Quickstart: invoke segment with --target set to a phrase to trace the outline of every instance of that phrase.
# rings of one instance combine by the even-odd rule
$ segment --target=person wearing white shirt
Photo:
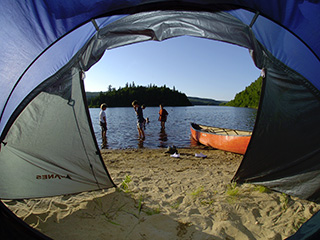
[[[99,118],[101,129],[102,139],[102,143],[101,148],[105,148],[107,144],[106,134],[107,130],[106,111],[105,113],[105,111],[107,107],[107,106],[105,103],[101,104],[100,109],[101,107],[101,110],[99,114]]]

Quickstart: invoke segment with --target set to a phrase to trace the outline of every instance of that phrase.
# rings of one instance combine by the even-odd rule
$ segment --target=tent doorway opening
[[[185,36],[173,38],[160,42],[150,41],[121,47],[106,51],[101,60],[86,72],[85,85],[91,117],[97,141],[101,145],[101,136],[98,116],[100,111],[98,107],[104,102],[108,105],[107,114],[108,129],[107,133],[108,143],[107,147],[112,149],[144,147],[155,148],[176,145],[180,147],[190,147],[190,122],[197,122],[201,124],[214,125],[220,127],[248,130],[252,130],[255,121],[256,109],[238,109],[227,107],[218,107],[219,103],[230,101],[259,77],[260,70],[255,67],[247,49],[230,44],[196,37]],[[144,87],[147,92],[155,87],[164,88],[183,93],[188,97],[199,98],[203,103],[196,102],[193,107],[187,106],[183,110],[175,100],[164,97],[157,103],[153,101],[156,96],[146,96],[146,94],[139,94],[138,87]],[[150,123],[146,127],[146,139],[142,145],[137,139],[136,118],[130,103],[136,99],[148,107],[144,110],[144,117],[150,119]],[[165,101],[169,111],[169,115],[165,135],[160,130],[160,124],[158,120],[159,103]],[[118,94],[123,96],[120,101],[113,97]],[[206,100],[213,100],[210,102],[203,102]],[[215,104],[215,106],[208,106],[208,104]],[[104,93],[103,98],[100,92]]]

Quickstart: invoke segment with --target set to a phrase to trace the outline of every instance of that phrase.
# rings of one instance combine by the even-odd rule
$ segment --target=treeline
[[[258,108],[261,94],[262,82],[262,77],[259,77],[257,80],[247,87],[241,92],[237,94],[236,95],[234,99],[226,103],[223,103],[219,105],[228,106],[243,107],[254,108]]]
[[[193,97],[188,97],[188,98],[192,105],[205,105],[209,106],[210,105],[217,106],[221,104],[222,103],[226,103],[226,101],[219,101],[212,99],[203,98]]]
[[[142,86],[135,86],[135,83],[129,84],[127,83],[125,87],[121,88],[121,87],[117,90],[110,85],[107,92],[101,92],[96,96],[91,98],[87,98],[89,108],[99,107],[101,103],[106,103],[110,107],[130,107],[133,100],[139,100],[140,104],[144,104],[147,106],[159,106],[160,103],[162,103],[166,106],[190,106],[192,105],[185,94],[175,90],[174,86],[172,90],[165,85],[161,87],[157,87],[156,85]]]

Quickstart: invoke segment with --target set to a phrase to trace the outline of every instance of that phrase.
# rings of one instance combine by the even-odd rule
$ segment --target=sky
[[[133,82],[137,85],[146,86],[151,85],[161,86],[165,85],[172,89],[174,88],[190,97],[197,97],[228,101],[233,99],[237,93],[242,91],[260,76],[260,70],[255,66],[249,53],[248,49],[227,43],[193,37],[186,36],[165,40],[161,42],[155,41],[151,41],[133,44],[109,50],[107,50],[101,60],[93,66],[86,72],[85,85],[86,92],[104,92],[108,90],[109,85],[117,89]]]

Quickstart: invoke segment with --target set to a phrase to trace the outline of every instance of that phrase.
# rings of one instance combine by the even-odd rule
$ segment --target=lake
[[[164,107],[169,112],[165,130],[161,132],[160,123],[158,117],[159,107],[147,107],[143,112],[145,118],[150,118],[150,123],[146,125],[145,134],[146,138],[143,142],[138,140],[138,133],[136,125],[136,116],[133,107],[111,108],[107,108],[106,112],[108,129],[107,134],[107,148],[112,149],[139,148],[165,148],[169,146],[174,145],[180,148],[185,147],[190,147],[193,143],[190,138],[190,123],[193,122],[200,124],[235,129],[252,131],[255,123],[257,109],[229,107],[225,106],[189,106],[187,107]],[[99,146],[101,145],[101,132],[99,122],[99,108],[89,108],[94,130]]]

